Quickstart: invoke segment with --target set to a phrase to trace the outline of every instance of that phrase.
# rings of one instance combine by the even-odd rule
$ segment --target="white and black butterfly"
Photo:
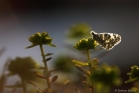
[[[93,31],[90,32],[90,33],[92,37],[92,39],[94,39],[98,44],[98,45],[102,46],[105,50],[110,50],[115,46],[121,42],[121,36],[115,33],[97,33]]]

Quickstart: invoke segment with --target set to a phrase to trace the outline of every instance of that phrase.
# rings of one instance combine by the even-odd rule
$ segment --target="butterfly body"
[[[93,39],[101,46],[106,50],[111,50],[113,47],[121,42],[121,36],[115,33],[97,33],[93,31],[90,32],[90,33]]]

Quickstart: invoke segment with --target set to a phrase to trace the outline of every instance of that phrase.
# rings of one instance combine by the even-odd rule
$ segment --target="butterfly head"
[[[98,34],[94,31],[91,31],[90,33],[93,39],[93,35],[94,36]]]

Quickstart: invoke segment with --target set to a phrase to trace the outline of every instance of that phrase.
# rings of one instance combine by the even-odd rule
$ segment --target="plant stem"
[[[48,93],[52,93],[51,84],[50,83],[49,76],[50,78],[48,68],[45,58],[45,56],[42,44],[41,43],[40,48],[41,52],[43,61],[44,63],[45,70],[46,76],[45,74],[47,83],[48,89]]]
[[[27,93],[26,90],[25,84],[23,78],[21,78],[23,91],[25,93]]]
[[[88,61],[88,65],[90,70],[90,74],[94,73],[93,72],[93,70],[92,67],[93,69],[91,62],[89,50],[86,50]],[[92,93],[95,93],[95,88],[93,84],[91,82],[92,89]]]
[[[90,73],[92,73],[92,67],[90,59],[90,55],[89,50],[86,50],[88,60],[89,70],[90,68]]]

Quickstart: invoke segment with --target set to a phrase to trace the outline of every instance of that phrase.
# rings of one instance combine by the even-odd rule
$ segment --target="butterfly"
[[[98,44],[99,45],[105,49],[106,50],[110,50],[115,46],[121,42],[121,36],[115,33],[96,33],[95,31],[91,31],[90,33],[92,37],[92,39],[94,39]]]

